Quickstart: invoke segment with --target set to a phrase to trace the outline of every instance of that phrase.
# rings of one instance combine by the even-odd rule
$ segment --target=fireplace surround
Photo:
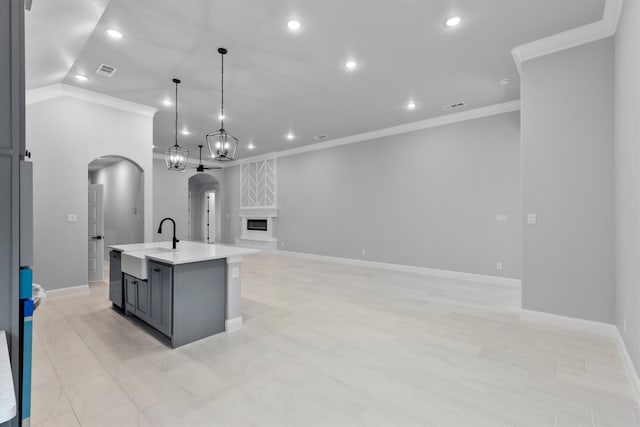
[[[236,238],[236,245],[244,247],[254,248],[266,250],[276,250],[278,246],[277,243],[277,230],[278,208],[244,208],[240,210],[241,226],[241,232],[240,237]]]

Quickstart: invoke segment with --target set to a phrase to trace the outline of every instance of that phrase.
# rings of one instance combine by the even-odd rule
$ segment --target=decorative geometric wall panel
[[[250,208],[267,207],[272,208],[277,207],[276,176],[276,159],[269,159],[267,160],[254,162],[241,165],[240,174],[241,208]]]

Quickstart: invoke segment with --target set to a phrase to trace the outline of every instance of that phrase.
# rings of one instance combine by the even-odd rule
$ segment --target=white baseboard
[[[516,279],[452,271],[421,267],[363,260],[328,256],[288,251],[276,250],[274,253],[314,260],[375,268],[411,273],[422,274],[431,276],[457,280],[473,281],[481,283],[487,283],[519,288],[522,280]]]
[[[614,337],[617,344],[618,350],[629,375],[631,379],[631,383],[633,388],[635,392],[636,400],[640,403],[640,379],[636,369],[627,350],[626,346],[618,328],[619,327],[614,326],[615,330]]]
[[[85,295],[89,293],[90,289],[88,284],[84,284],[86,285],[82,285],[50,290],[45,290],[47,298],[53,298],[69,296],[78,295]]]
[[[624,364],[630,380],[634,393],[636,401],[640,403],[640,379],[617,326],[612,324],[605,323],[541,312],[530,310],[522,309],[520,316],[521,319],[537,323],[569,329],[613,338],[620,356]]]
[[[225,330],[228,334],[229,333],[235,332],[242,329],[243,325],[243,318],[241,316],[231,319],[227,319],[225,322]]]
[[[604,336],[614,337],[616,328],[615,325],[606,323],[570,317],[526,309],[522,309],[520,313],[520,319],[532,322],[544,324]]]

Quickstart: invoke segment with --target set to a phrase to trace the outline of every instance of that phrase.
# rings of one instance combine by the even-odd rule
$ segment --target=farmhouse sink
[[[136,251],[128,251],[122,253],[121,262],[121,268],[123,273],[128,274],[139,279],[147,280],[147,260],[146,256],[155,254],[171,252],[173,251],[173,249],[167,248],[152,248]]]

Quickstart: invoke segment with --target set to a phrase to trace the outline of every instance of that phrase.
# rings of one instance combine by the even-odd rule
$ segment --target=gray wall
[[[139,167],[129,160],[123,160],[100,169],[89,174],[90,184],[100,184],[104,186],[104,197],[103,201],[104,213],[104,230],[105,260],[109,261],[109,253],[108,246],[117,244],[144,243],[144,173]]]
[[[280,249],[291,251],[513,278],[520,278],[521,265],[520,246],[520,181],[519,112],[514,112],[281,158],[277,162],[279,218],[278,233]],[[227,223],[234,239],[239,235],[238,200],[238,167],[224,169],[228,188],[225,214],[229,215]],[[496,214],[507,214],[508,222],[497,222]],[[496,262],[503,262],[503,271],[496,270]]]
[[[24,149],[24,31],[23,2],[18,0],[0,1],[0,77],[0,201],[0,276],[0,330],[7,330],[16,394],[20,396],[20,386],[18,380],[19,354],[19,287],[18,277],[19,265],[18,253],[19,247],[19,215],[18,198],[19,184],[18,165],[19,155]],[[17,426],[19,422],[15,419],[2,425]]]
[[[189,203],[188,199],[189,183],[189,178],[200,173],[191,168],[183,172],[167,171],[164,159],[154,159],[153,166],[153,177],[155,192],[153,196],[153,225],[154,229],[153,241],[170,241],[172,237],[172,229],[169,223],[163,227],[163,234],[159,235],[156,233],[159,222],[166,217],[172,217],[176,222],[178,239],[187,241],[189,234]],[[210,170],[202,173],[212,175],[219,183],[219,189],[216,195],[216,212],[222,212],[225,194],[224,175],[222,170]],[[217,215],[218,224],[216,224],[216,241],[222,241],[220,215]]]
[[[640,311],[637,307],[640,303],[640,73],[640,1],[625,1],[615,40],[615,154],[616,172],[615,177],[616,211],[616,322],[637,370],[640,367]]]
[[[537,213],[537,225],[523,224],[523,308],[597,321],[614,322],[614,211],[613,106],[613,38],[603,40],[524,62],[522,72],[522,178],[523,218],[529,213]]]
[[[34,265],[34,280],[46,289],[55,289],[87,284],[88,233],[87,216],[88,207],[87,174],[89,162],[101,156],[122,156],[130,159],[147,171],[152,169],[153,118],[147,115],[129,112],[70,97],[64,96],[27,106],[27,148],[33,152],[34,174],[34,226],[35,242]],[[151,240],[151,222],[152,180],[145,180],[145,236]],[[77,214],[77,223],[66,223],[66,214]]]
[[[222,237],[223,241],[229,244],[235,244],[235,239],[240,236],[241,230],[241,220],[239,216],[240,198],[240,166],[230,167],[224,169],[224,174],[225,184],[223,218],[224,227],[222,229]]]

